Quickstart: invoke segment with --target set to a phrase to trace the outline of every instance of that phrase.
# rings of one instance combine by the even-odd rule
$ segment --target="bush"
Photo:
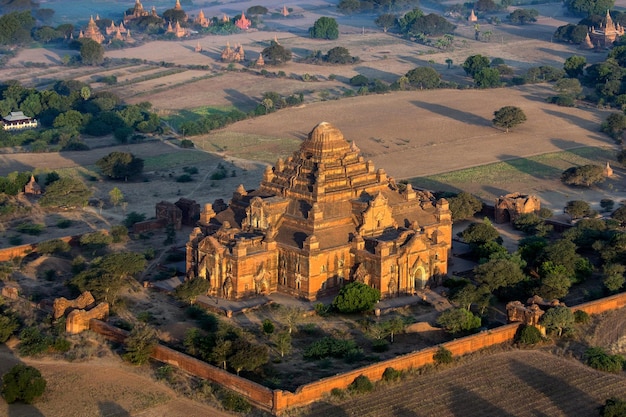
[[[437,365],[442,365],[449,364],[453,362],[453,356],[451,351],[442,346],[441,346],[433,356],[433,359]]]
[[[395,370],[393,367],[387,367],[382,375],[382,379],[386,382],[390,382],[399,380],[402,376],[402,371]]]
[[[111,234],[114,243],[118,243],[126,241],[128,237],[128,230],[126,226],[122,225],[116,225],[111,228]]]
[[[603,417],[626,417],[626,401],[621,400],[614,397],[606,400],[604,405],[601,409],[600,416]]]
[[[0,315],[0,343],[5,343],[16,331],[20,327],[18,322],[13,316],[6,315]]]
[[[578,310],[574,312],[574,318],[576,323],[585,324],[589,323],[591,319],[591,316],[586,312],[582,310]]]
[[[12,367],[10,371],[3,376],[2,395],[5,400],[10,404],[19,401],[29,404],[44,393],[46,386],[46,382],[39,371],[35,368],[23,364],[19,364]]]
[[[541,342],[543,338],[540,331],[535,326],[525,325],[520,328],[520,330],[516,337],[516,342],[522,345],[534,345]]]
[[[59,220],[56,225],[59,229],[65,229],[71,227],[72,223],[72,221],[68,219],[61,219],[63,220]]]
[[[27,223],[23,223],[19,225],[18,225],[16,229],[21,233],[36,236],[40,235],[43,231],[45,227],[45,225],[41,224]]]
[[[193,178],[188,174],[184,174],[182,175],[181,175],[176,178],[176,182],[183,183],[192,182],[193,180]]]
[[[133,211],[128,214],[123,222],[126,227],[130,229],[135,223],[138,223],[143,221],[146,219],[146,215],[144,214]]]
[[[123,355],[123,359],[135,365],[142,365],[148,361],[158,341],[155,330],[144,324],[134,326],[127,339],[125,348],[127,352]]]
[[[187,139],[183,139],[180,143],[179,147],[180,146],[182,148],[194,148],[195,145],[193,141]]]
[[[377,339],[373,341],[372,348],[373,351],[378,353],[387,351],[389,348],[389,342],[385,339]]]
[[[273,333],[275,329],[275,327],[273,323],[270,319],[264,319],[262,323],[262,330],[264,334],[269,335]]]
[[[221,400],[222,406],[227,410],[239,413],[248,413],[252,410],[252,406],[241,396],[231,391],[227,391],[224,395]]]
[[[332,337],[325,337],[314,342],[304,351],[303,355],[304,359],[313,360],[322,359],[328,357],[342,358],[352,351],[358,349],[356,343],[351,340],[339,340]]]
[[[71,248],[70,247],[69,243],[59,239],[52,239],[54,240],[45,241],[38,244],[36,248],[37,252],[44,254],[52,254],[56,253],[69,252]]]
[[[586,364],[595,369],[606,372],[617,373],[622,371],[624,366],[625,360],[621,355],[611,355],[605,352],[603,348],[599,347],[593,347],[586,350],[584,355]]]
[[[373,390],[374,386],[367,376],[363,375],[359,375],[349,386],[348,389],[352,392],[361,394],[369,392]]]
[[[20,332],[19,337],[20,341],[19,348],[20,355],[27,356],[37,355],[47,351],[54,341],[50,336],[45,335],[36,327],[26,327]]]

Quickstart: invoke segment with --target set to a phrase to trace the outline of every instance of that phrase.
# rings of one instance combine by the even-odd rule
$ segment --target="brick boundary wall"
[[[0,249],[0,262],[10,261],[16,257],[22,257],[36,251],[38,243],[33,243],[31,244],[27,244]],[[41,242],[52,240],[60,240],[68,243],[73,246],[77,246],[83,234],[72,235],[48,239]],[[84,234],[98,232],[108,235],[109,231],[105,229],[97,230],[91,232],[87,232]]]
[[[512,341],[522,323],[511,323],[497,328],[461,338],[435,346],[326,378],[301,386],[294,392],[279,390],[271,390],[261,385],[237,376],[214,366],[172,349],[159,345],[151,357],[155,359],[175,366],[193,375],[210,380],[238,393],[258,407],[277,415],[281,414],[290,408],[303,406],[321,399],[334,388],[345,389],[361,374],[373,381],[379,381],[388,367],[403,371],[417,368],[434,362],[433,354],[442,346],[451,351],[453,355],[458,356],[478,351],[484,348]],[[626,306],[626,292],[575,306],[572,310],[581,310],[591,314],[598,314]],[[96,319],[90,321],[90,329],[108,339],[122,343],[129,333]]]

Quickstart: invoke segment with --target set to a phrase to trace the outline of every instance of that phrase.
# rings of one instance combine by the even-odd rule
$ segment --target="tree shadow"
[[[323,401],[311,404],[308,411],[302,414],[305,417],[331,416],[334,417],[348,417],[350,414],[340,406]]]
[[[522,158],[512,155],[502,154],[497,157],[503,162],[520,172],[529,175],[538,179],[550,179],[561,174],[561,170],[551,166],[526,158]]]
[[[258,102],[252,98],[242,93],[237,90],[231,88],[227,88],[223,90],[226,94],[226,99],[230,101],[232,105],[238,108],[247,108],[254,109],[258,103]]]
[[[100,411],[100,416],[115,417],[130,417],[131,415],[130,413],[118,404],[114,402],[108,401],[98,402],[98,407]]]
[[[552,116],[561,118],[574,125],[592,132],[596,132],[599,130],[600,120],[587,120],[574,115],[570,114],[565,111],[561,111],[549,109],[542,110],[547,114]],[[607,136],[607,142],[611,139]]]
[[[448,389],[450,396],[449,409],[456,417],[466,417],[474,413],[470,410],[480,411],[480,415],[504,417],[514,417],[514,415],[509,413],[481,397],[475,393],[469,390],[465,387],[454,385]]]
[[[434,103],[415,101],[410,102],[417,107],[431,112],[453,120],[475,125],[480,126],[486,126],[491,127],[493,121],[472,113],[460,110]]]
[[[513,360],[509,366],[512,373],[518,377],[523,382],[530,387],[548,398],[555,407],[560,410],[560,414],[570,417],[574,417],[584,415],[595,415],[596,408],[600,405],[596,400],[585,392],[570,384],[565,378],[547,373],[541,369],[519,360]],[[591,409],[586,411],[581,410],[581,404],[591,405]],[[565,398],[576,398],[576,401],[564,401]]]

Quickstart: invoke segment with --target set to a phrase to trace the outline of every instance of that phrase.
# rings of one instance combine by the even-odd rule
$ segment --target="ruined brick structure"
[[[63,316],[71,309],[85,309],[93,307],[95,304],[95,299],[89,291],[84,291],[80,296],[73,300],[69,300],[64,297],[61,297],[54,300],[53,307],[53,317],[55,320]]]
[[[536,196],[517,193],[512,193],[500,197],[496,200],[494,217],[496,223],[508,223],[513,221],[522,214],[526,214],[533,213],[538,214],[541,208],[540,201]]]
[[[429,284],[436,276],[447,272],[452,230],[451,213],[446,199],[435,201],[430,193],[413,190],[410,185],[401,191],[382,169],[376,169],[371,161],[365,161],[356,145],[347,142],[340,131],[329,123],[323,122],[316,126],[292,157],[278,160],[275,167],[267,167],[259,188],[248,191],[239,185],[227,207],[207,204],[198,225],[190,235],[187,245],[186,269],[188,277],[201,277],[210,281],[210,295],[232,299],[239,299],[261,293],[279,292],[311,300],[337,291],[347,281],[358,280],[379,289],[384,297],[413,293]]]

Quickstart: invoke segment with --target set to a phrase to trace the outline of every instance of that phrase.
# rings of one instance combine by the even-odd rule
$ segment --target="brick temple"
[[[412,294],[430,284],[440,275],[446,273],[451,245],[452,223],[448,202],[444,199],[436,201],[429,192],[416,191],[409,185],[398,185],[370,161],[365,160],[354,143],[348,143],[338,129],[323,121],[311,131],[299,150],[285,160],[279,158],[274,168],[268,166],[258,189],[246,190],[240,185],[229,204],[207,204],[187,244],[186,266],[188,278],[201,277],[210,281],[209,295],[230,299],[240,299],[260,294],[278,292],[310,300],[335,293],[348,281],[359,281],[379,289],[383,297]]]

